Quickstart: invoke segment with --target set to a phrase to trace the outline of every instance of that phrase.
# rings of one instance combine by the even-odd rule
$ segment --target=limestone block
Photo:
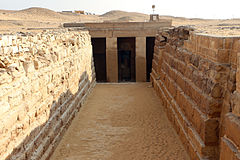
[[[240,49],[240,40],[237,36],[237,38],[233,38],[232,45],[232,49],[236,51],[239,51]]]
[[[239,117],[231,113],[227,113],[229,114],[226,114],[224,124],[223,123],[225,130],[225,135],[229,138],[230,138],[233,143],[238,147],[240,147],[240,139],[239,135],[240,129],[240,122]]]
[[[0,115],[2,115],[8,111],[10,110],[10,106],[8,102],[2,101],[0,101]]]
[[[11,107],[18,106],[20,104],[21,104],[23,98],[23,94],[22,94],[21,90],[15,90],[14,92],[10,93],[10,95],[8,97],[8,103],[9,103]]]
[[[49,83],[47,86],[47,91],[49,95],[51,92],[53,92],[54,88],[55,87],[53,83]]]
[[[0,85],[0,97],[2,101],[7,101],[7,99],[6,95],[12,90],[12,86],[6,84],[4,85]]]
[[[229,63],[229,60],[230,50],[222,49],[218,49],[217,53],[216,51],[217,60],[218,62],[223,63]]]
[[[210,44],[209,42],[209,47],[213,49],[222,49],[223,47],[223,38],[215,37],[209,37],[210,41],[209,39]]]
[[[32,61],[24,61],[23,63],[23,67],[25,71],[26,75],[27,74],[31,73],[35,71],[34,64]]]
[[[30,51],[29,48],[23,45],[21,46],[20,47],[20,51],[23,52],[29,52]]]
[[[13,44],[13,38],[15,37],[11,36],[6,37],[8,38],[8,46],[12,46]]]
[[[7,47],[3,47],[3,52],[5,55],[9,55],[9,54],[13,53],[13,48],[11,47],[5,46]]]
[[[54,63],[56,63],[58,59],[56,55],[55,54],[51,54],[51,58]]]
[[[37,92],[33,93],[32,92],[31,101],[30,99],[28,103],[30,103],[28,104],[32,106],[33,104],[37,103],[37,102],[42,100],[42,96],[40,91]]]
[[[231,141],[231,140],[226,137],[221,137],[220,150],[221,148],[220,156],[220,160],[229,160],[227,159],[235,160],[239,160],[240,158],[240,153],[237,149],[237,148]]]
[[[6,70],[0,70],[0,85],[12,82],[12,76],[10,75],[9,74]]]
[[[36,80],[32,82],[31,85],[31,92],[34,93],[40,90],[39,81],[40,80]]]
[[[22,77],[20,76],[24,75],[24,71],[22,69],[18,64],[15,63],[8,66],[8,68],[9,72],[14,80],[17,80],[15,79]]]
[[[232,111],[235,115],[240,116],[240,95],[238,91],[235,91],[233,95],[232,106]]]
[[[218,85],[220,84],[215,84],[212,89],[211,94],[212,97],[215,98],[221,98],[223,94],[223,90],[222,86]]]
[[[3,36],[1,37],[3,44],[3,46],[8,46],[8,37],[7,36]]]
[[[224,41],[224,48],[222,49],[232,49],[233,42],[233,38],[229,37],[230,38],[225,38]]]
[[[5,115],[1,117],[2,121],[2,122],[4,125],[5,130],[6,128],[5,133],[9,133],[8,131],[12,128],[15,123],[16,123],[18,115],[18,110],[16,109],[11,109],[11,110],[6,113],[8,114],[3,114]]]
[[[18,106],[20,108],[18,112],[17,119],[19,121],[23,122],[24,127],[22,128],[26,129],[27,125],[28,124],[24,123],[24,119],[28,119],[26,118],[26,114],[27,116],[25,109],[26,105],[25,107],[25,104],[22,104]],[[25,121],[28,123],[28,121],[26,120]]]

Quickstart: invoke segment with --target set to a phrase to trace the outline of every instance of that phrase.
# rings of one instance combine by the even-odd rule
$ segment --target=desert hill
[[[133,12],[129,12],[117,10],[110,11],[104,14],[100,15],[81,15],[74,13],[70,13],[56,12],[52,10],[43,8],[34,7],[21,10],[0,10],[0,33],[9,33],[20,31],[26,31],[30,28],[36,28],[34,29],[43,28],[56,28],[60,27],[62,23],[71,22],[103,22],[107,21],[120,22],[145,22],[149,20],[149,15],[141,13]],[[240,30],[239,32],[240,24],[240,19],[227,19],[223,20],[211,19],[187,18],[181,17],[175,17],[167,15],[163,15],[159,17],[162,19],[168,19],[172,20],[172,25],[177,26],[186,25],[194,27],[198,32],[202,32],[210,34],[233,35],[240,35]]]
[[[22,16],[35,16],[33,17],[37,16],[40,16],[46,18],[46,17],[51,18],[58,18],[56,19],[62,18],[60,14],[54,11],[48,9],[42,8],[32,7],[34,8],[30,8],[21,10],[14,12],[13,13],[17,16],[21,17]]]
[[[55,12],[55,11],[43,8],[33,7],[34,8],[30,8],[22,10],[16,11],[0,10],[0,19],[15,20],[37,20],[46,21],[57,20],[61,21],[66,20],[75,20],[80,18],[83,17],[87,20],[89,19],[93,19],[94,17],[94,20],[98,19],[98,16],[90,15],[88,16],[84,15],[80,15],[72,13],[65,15],[67,14],[63,14],[60,12]]]
[[[54,28],[59,27],[62,23],[67,22],[94,22],[101,21],[99,17],[94,15],[81,15],[72,13],[68,14],[65,14],[60,12],[56,12],[52,10],[42,8],[32,7],[34,8],[30,8],[22,10],[16,11],[4,10],[0,10],[0,32],[2,33],[9,32],[13,30],[23,30],[27,28]]]
[[[138,21],[143,22],[149,20],[149,15],[141,13],[135,12],[130,12],[115,10],[113,10],[99,16],[100,17],[104,19],[102,20],[113,21],[129,21],[136,22]]]
[[[102,17],[117,17],[120,18],[118,17],[131,16],[140,16],[144,17],[149,16],[147,14],[135,12],[129,12],[117,10],[114,10],[107,12],[99,16]]]

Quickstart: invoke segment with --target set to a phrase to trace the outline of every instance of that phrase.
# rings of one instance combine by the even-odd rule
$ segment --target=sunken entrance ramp
[[[134,83],[128,84],[98,84],[97,85],[85,103],[67,131],[52,157],[51,160],[73,160],[77,159],[90,160],[161,160],[169,159],[188,160],[189,158],[172,126],[168,120],[161,104],[153,89],[150,83]]]

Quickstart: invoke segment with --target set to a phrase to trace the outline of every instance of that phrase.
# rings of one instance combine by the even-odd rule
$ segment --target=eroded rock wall
[[[0,138],[0,159],[47,159],[51,154],[58,143],[62,135],[81,106],[90,89],[95,85],[95,72],[93,62],[91,40],[88,31],[80,30],[73,31],[63,30],[56,31],[48,31],[40,33],[24,34],[13,36],[0,36]]]
[[[231,96],[234,92],[236,84],[237,52],[239,44],[239,38],[229,37],[216,37],[194,33],[191,29],[184,27],[180,27],[159,32],[156,38],[152,72],[151,75],[151,80],[155,89],[161,98],[167,113],[182,141],[185,145],[192,159],[219,159],[219,150],[223,148],[223,139],[226,135],[225,128],[230,128],[225,120],[226,114],[234,114],[228,112],[233,112],[230,105],[231,101]],[[238,137],[237,133],[232,133],[232,137]],[[240,144],[237,140],[236,145]],[[222,153],[221,158],[224,159]]]

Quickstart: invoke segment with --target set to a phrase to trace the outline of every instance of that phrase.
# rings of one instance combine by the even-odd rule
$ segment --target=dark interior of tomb
[[[134,37],[126,37],[122,38],[118,38],[117,40],[118,52],[118,81],[121,82],[134,82],[136,81],[135,66],[135,46],[136,38]]]
[[[147,37],[146,40],[146,66],[147,80],[149,83],[150,79],[150,75],[152,68],[152,62],[154,50],[155,38],[156,37]]]
[[[121,82],[135,82],[136,80],[136,70],[135,66],[136,50],[136,38],[134,37],[122,37],[124,38],[119,38],[117,39],[118,59],[118,81]],[[93,54],[96,73],[96,78],[97,82],[107,82],[106,67],[106,38],[92,38]],[[150,75],[152,67],[152,62],[154,50],[155,37],[147,37],[146,40],[146,70],[147,76],[146,74],[147,81],[150,81]]]
[[[92,38],[91,41],[92,41],[93,51],[94,63],[95,67],[96,77],[97,82],[105,82],[107,81],[106,74],[106,38]]]

